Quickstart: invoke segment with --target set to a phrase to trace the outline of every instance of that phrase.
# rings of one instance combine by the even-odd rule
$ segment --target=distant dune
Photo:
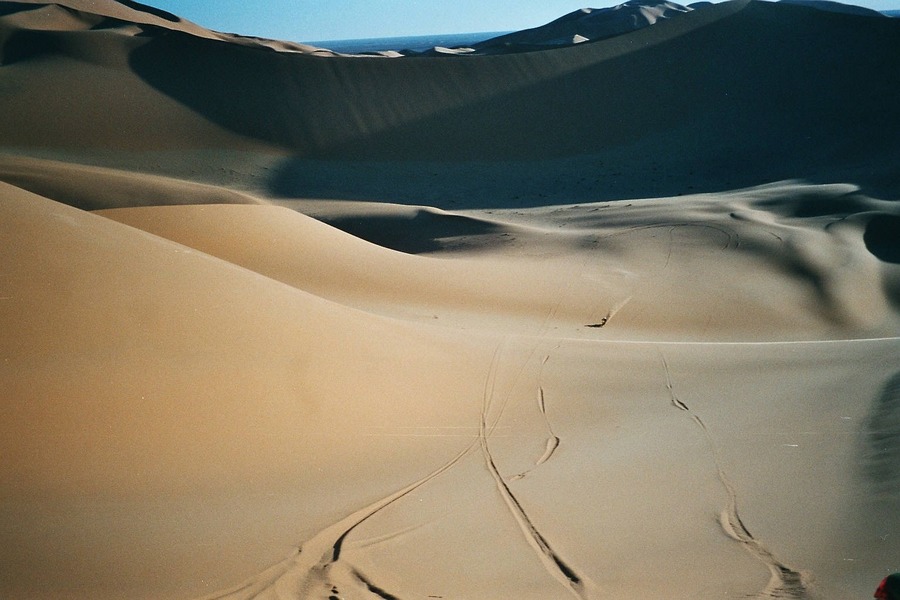
[[[609,8],[597,9],[585,8],[566,15],[548,24],[535,28],[521,31],[490,39],[475,45],[473,49],[488,53],[495,53],[529,49],[536,50],[550,47],[571,45],[604,39],[632,32],[654,24],[661,19],[669,19],[692,9],[670,2],[655,4],[634,0],[622,4]]]
[[[834,2],[734,0],[685,6],[633,0],[618,7],[577,11],[545,25],[462,48],[405,56],[342,56],[325,48],[212,31],[138,2],[108,0],[0,1],[0,433],[0,597],[21,600],[488,598],[844,599],[869,597],[900,553],[900,482],[894,469],[900,446],[900,112],[900,21]]]

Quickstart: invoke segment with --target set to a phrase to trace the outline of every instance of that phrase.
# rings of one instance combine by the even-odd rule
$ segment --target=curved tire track
[[[665,374],[666,385],[672,406],[688,414],[701,430],[713,454],[718,478],[726,492],[727,502],[719,517],[719,523],[724,533],[733,540],[740,543],[752,555],[766,566],[772,575],[767,585],[756,597],[760,598],[776,598],[796,600],[807,600],[811,598],[807,574],[792,568],[776,557],[773,552],[751,534],[741,518],[738,508],[738,497],[736,489],[724,468],[719,449],[702,419],[691,410],[677,395],[668,364],[661,350],[657,349]]]
[[[587,589],[590,584],[562,559],[537,528],[500,473],[490,449],[489,440],[490,434],[496,426],[496,421],[489,427],[487,418],[495,392],[496,374],[499,367],[502,344],[496,350],[489,375],[485,383],[479,440],[485,464],[507,508],[521,530],[526,541],[532,548],[548,573],[577,598],[584,600],[588,598]],[[543,404],[543,392],[541,388],[539,396],[541,411],[545,412]],[[558,445],[558,439],[554,434],[552,438],[557,440]],[[546,363],[547,357],[541,363]]]

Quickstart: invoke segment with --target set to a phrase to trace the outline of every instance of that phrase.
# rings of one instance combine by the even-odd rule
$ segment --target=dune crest
[[[586,8],[575,11],[543,26],[489,39],[474,45],[475,50],[482,53],[489,53],[545,49],[605,39],[632,32],[655,24],[661,19],[670,19],[693,9],[671,2],[654,2],[646,0],[632,0],[609,8],[596,9]]]

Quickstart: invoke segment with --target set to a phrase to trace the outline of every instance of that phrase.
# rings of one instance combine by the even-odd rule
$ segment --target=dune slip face
[[[543,26],[456,48],[349,56],[303,44],[216,32],[139,2],[110,0],[0,1],[0,567],[0,597],[17,600],[492,599],[742,598],[816,600],[870,597],[879,581],[900,568],[900,123],[900,21],[864,9],[827,2],[738,0],[690,5],[634,0],[617,7],[578,10]]]

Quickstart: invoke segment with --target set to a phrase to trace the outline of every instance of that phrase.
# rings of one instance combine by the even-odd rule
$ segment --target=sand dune
[[[392,57],[407,56],[476,55],[494,55],[537,51],[563,47],[610,38],[650,26],[661,20],[675,17],[693,9],[669,2],[654,4],[642,1],[634,1],[603,9],[584,8],[559,18],[546,25],[502,35],[476,43],[469,47],[458,47],[454,48],[436,47],[423,52],[405,51],[380,54]]]
[[[212,31],[166,11],[131,0],[61,0],[51,3],[41,0],[17,0],[13,2],[5,2],[0,14],[11,16],[4,19],[7,23],[20,26],[27,30],[70,31],[102,29],[132,35],[160,29],[186,33],[201,38],[227,41],[231,43],[253,47],[272,47],[285,51],[314,51],[318,49],[305,45],[283,41],[269,40],[236,34]]]
[[[566,598],[867,598],[900,557],[898,358],[900,354],[900,122],[892,104],[900,89],[899,22],[833,6],[735,1],[685,10],[648,3],[577,14],[516,38],[583,42],[537,51],[519,46],[481,56],[341,57],[298,44],[219,33],[134,2],[67,0],[57,3],[0,1],[0,390],[0,597],[13,599]],[[642,15],[641,27],[608,37],[611,15]],[[604,31],[565,30],[583,17]]]
[[[247,135],[286,145],[302,157],[438,160],[527,158],[620,151],[654,136],[656,144],[644,152],[670,169],[727,158],[742,169],[771,177],[775,164],[783,164],[787,176],[800,176],[827,165],[855,161],[856,148],[863,146],[864,153],[893,150],[899,123],[881,109],[883,99],[897,95],[896,80],[884,76],[896,69],[897,22],[886,19],[848,18],[836,22],[830,13],[790,5],[778,6],[780,27],[770,25],[770,4],[723,3],[665,20],[627,36],[545,52],[439,61],[338,58],[332,61],[301,55],[287,55],[273,62],[260,53],[235,47],[226,52],[214,52],[215,43],[169,35],[142,46],[131,55],[131,66],[151,84],[203,112],[209,119]],[[231,102],[212,106],[202,100],[220,86],[237,91]],[[775,71],[755,59],[764,52],[783,56],[787,63]],[[664,132],[681,142],[673,159],[665,156]],[[159,66],[176,62],[185,75],[175,79]],[[829,44],[811,51],[805,39],[829,39]],[[247,115],[248,106],[266,106],[264,113]],[[185,60],[171,60],[184,54],[186,42],[194,49]],[[236,78],[253,73],[253,84]],[[317,81],[315,86],[302,86],[301,81]]]
[[[476,404],[453,401],[480,394],[480,382],[452,376],[454,363],[464,370],[481,368],[471,346],[421,335],[399,322],[384,321],[327,302],[225,262],[84,212],[4,187],[4,239],[15,256],[4,268],[4,376],[7,399],[3,418],[4,490],[5,567],[4,596],[93,597],[101,593],[159,597],[146,577],[159,570],[199,593],[206,575],[197,576],[189,557],[201,548],[234,543],[233,533],[202,531],[203,540],[189,538],[198,532],[179,530],[196,503],[212,502],[221,513],[209,517],[212,522],[251,512],[242,503],[257,497],[272,505],[289,502],[290,492],[319,490],[319,510],[329,515],[354,501],[328,483],[336,477],[359,479],[359,499],[374,493],[362,482],[391,463],[391,482],[404,482],[403,468],[378,447],[407,463],[412,474],[428,468],[428,458],[459,449],[466,440],[447,436],[403,452],[408,440],[378,433],[463,425],[477,418]],[[127,537],[111,541],[105,528],[121,522],[127,513],[152,537],[131,553]],[[269,561],[280,558],[301,531],[282,531],[283,539],[265,550]],[[245,550],[226,556],[213,550],[203,562],[214,577],[220,557],[234,566]],[[55,515],[70,506],[81,518],[60,523]],[[74,573],[73,556],[94,567]],[[114,565],[119,572],[98,577],[96,570]],[[374,373],[390,369],[392,376],[378,383]],[[30,527],[59,523],[39,535]],[[61,555],[54,532],[70,547]],[[172,584],[165,575],[158,584],[165,593]],[[374,461],[368,464],[356,460],[365,453]],[[223,582],[235,575],[220,573]]]
[[[0,170],[4,181],[47,198],[84,210],[95,210],[108,208],[189,204],[259,204],[262,200],[253,196],[218,186],[206,185],[184,180],[147,174],[141,175],[107,168],[7,155],[0,157]]]
[[[780,339],[844,337],[895,325],[894,305],[900,298],[889,271],[864,241],[865,233],[880,228],[878,215],[888,215],[894,204],[861,196],[849,185],[824,189],[789,185],[723,195],[680,198],[676,207],[671,200],[643,201],[642,206],[565,206],[526,215],[507,212],[483,220],[420,209],[337,210],[337,214],[318,213],[318,217],[381,245],[371,245],[285,208],[250,206],[124,208],[100,214],[235,263],[298,288],[367,311],[455,326],[493,329],[507,317],[522,319],[527,330],[554,328],[562,335],[579,336],[586,326],[617,316],[609,335],[708,339]],[[796,215],[811,204],[825,207],[829,202],[868,215],[844,220],[820,232],[809,225],[820,218]],[[456,260],[410,256],[410,252],[455,252]],[[775,216],[762,207],[781,205],[787,214]],[[495,256],[489,259],[481,255],[488,248]]]
[[[608,38],[632,32],[654,24],[661,19],[671,18],[692,9],[673,3],[666,2],[655,5],[645,2],[628,2],[613,7],[602,9],[585,8],[566,15],[548,24],[532,29],[515,32],[487,40],[474,45],[472,49],[485,53],[546,49],[550,47],[565,46]]]

